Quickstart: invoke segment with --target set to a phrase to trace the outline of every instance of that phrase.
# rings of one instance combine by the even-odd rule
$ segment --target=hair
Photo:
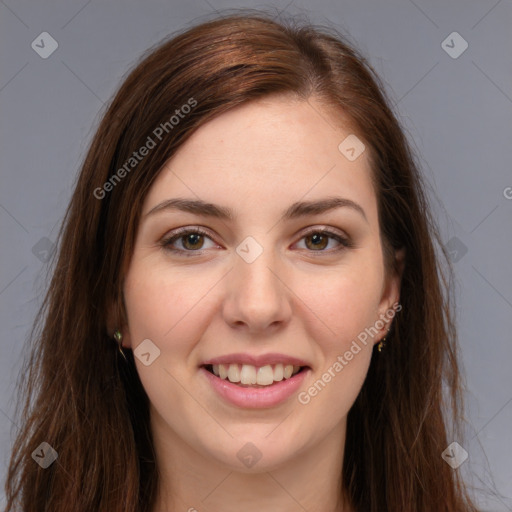
[[[147,512],[154,506],[159,477],[149,423],[149,400],[138,377],[131,350],[121,359],[109,325],[124,325],[123,280],[131,256],[143,200],[163,166],[199,127],[232,108],[269,95],[289,95],[304,101],[314,99],[350,121],[369,151],[387,270],[394,270],[393,251],[404,247],[406,256],[400,291],[401,311],[395,318],[385,351],[372,359],[363,387],[348,415],[341,487],[356,510],[363,512],[403,511],[426,512],[467,512],[476,510],[461,477],[440,457],[449,440],[449,431],[462,421],[462,386],[457,360],[457,343],[450,292],[452,271],[440,240],[417,162],[387,98],[383,84],[365,58],[337,30],[289,19],[279,21],[265,11],[224,14],[183,31],[150,49],[127,76],[104,113],[86,155],[59,234],[59,247],[49,287],[31,333],[31,344],[20,385],[20,428],[14,445],[6,483],[7,511],[64,512],[72,505],[74,512]],[[56,449],[59,458],[44,470],[30,456],[43,441]],[[151,138],[157,145],[133,166],[132,155]]]

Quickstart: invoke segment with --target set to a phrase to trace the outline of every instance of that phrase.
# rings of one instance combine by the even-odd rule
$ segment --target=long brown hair
[[[440,456],[450,441],[448,430],[461,418],[460,379],[457,363],[455,330],[449,290],[451,281],[449,264],[440,265],[440,257],[445,256],[418,167],[379,80],[365,59],[335,30],[293,20],[277,21],[268,13],[247,11],[227,14],[191,28],[151,49],[128,75],[103,116],[84,161],[59,237],[59,249],[50,286],[32,332],[32,345],[22,384],[21,427],[15,442],[6,485],[7,511],[139,512],[152,510],[159,477],[149,425],[148,399],[138,377],[130,350],[125,363],[112,339],[112,326],[126,322],[122,296],[123,275],[130,260],[143,199],[162,167],[191,134],[209,120],[238,105],[271,94],[291,94],[306,101],[313,97],[348,117],[369,149],[387,265],[391,270],[393,249],[405,248],[406,258],[400,297],[402,311],[395,317],[385,352],[372,359],[367,378],[349,414],[341,484],[357,512],[466,512],[475,510],[458,475]],[[30,456],[45,441],[59,453],[56,462],[44,470]],[[134,164],[132,153],[148,143],[148,136],[156,145]]]

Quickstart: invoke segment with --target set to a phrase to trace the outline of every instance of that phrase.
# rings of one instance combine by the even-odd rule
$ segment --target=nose
[[[230,273],[222,308],[225,321],[233,328],[253,334],[260,333],[272,332],[289,323],[292,311],[291,298],[292,294],[286,283],[286,278],[283,267],[270,249],[265,249],[261,255],[250,264],[236,254],[234,268]]]

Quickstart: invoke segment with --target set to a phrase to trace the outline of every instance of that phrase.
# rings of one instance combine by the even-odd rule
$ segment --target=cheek
[[[359,269],[352,266],[341,267],[335,271],[311,277],[297,281],[295,289],[298,295],[310,311],[309,317],[316,332],[315,339],[320,341],[324,352],[330,353],[348,350],[353,339],[357,339],[358,335],[375,322],[380,299],[382,282],[378,266],[374,265]]]
[[[187,364],[187,359],[200,338],[206,316],[204,312],[204,301],[200,301],[214,284],[209,279],[199,280],[178,271],[171,271],[160,264],[150,264],[148,259],[141,258],[137,261],[134,257],[125,281],[124,294],[128,320],[128,327],[132,351],[144,340],[149,338],[160,351],[158,357],[147,367],[135,356],[135,362],[140,379],[151,401],[160,412],[168,410],[186,410],[188,406],[188,394],[181,392],[183,383],[189,380],[192,367]]]
[[[346,273],[318,282],[317,294],[311,291],[305,301],[315,314],[311,317],[310,334],[315,341],[318,357],[321,364],[315,370],[305,388],[298,397],[299,402],[307,413],[307,421],[316,422],[321,421],[322,425],[319,435],[329,432],[341,419],[347,415],[358,395],[364,382],[372,356],[373,341],[366,331],[375,321],[375,313],[379,300],[380,285],[377,274]]]
[[[194,333],[199,332],[202,322],[207,319],[204,310],[204,298],[208,291],[214,286],[215,282],[212,276],[204,276],[204,279],[194,279],[191,275],[177,271],[170,272],[158,265],[139,265],[134,261],[125,282],[124,292],[130,335],[134,349],[144,338],[149,338],[163,350],[171,345],[174,353],[182,347],[188,346],[195,338]]]

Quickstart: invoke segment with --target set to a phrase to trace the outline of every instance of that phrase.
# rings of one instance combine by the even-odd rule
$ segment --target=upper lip
[[[284,364],[290,364],[296,366],[309,366],[308,362],[296,357],[278,353],[270,353],[259,355],[254,355],[243,353],[233,353],[209,359],[203,362],[200,366],[224,364],[247,364],[259,367],[267,365]]]

